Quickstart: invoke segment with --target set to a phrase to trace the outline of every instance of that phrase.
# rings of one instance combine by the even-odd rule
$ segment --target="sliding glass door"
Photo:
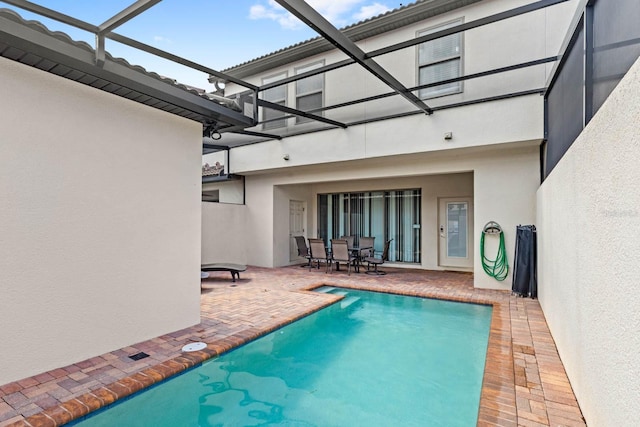
[[[421,255],[420,224],[421,218],[421,189],[401,190],[326,194],[318,194],[318,236],[324,239],[327,243],[333,238],[337,238],[344,235],[353,235],[357,246],[360,237],[367,236],[375,237],[375,251],[381,254],[386,240],[393,239],[390,246],[389,261],[398,262],[421,263]]]

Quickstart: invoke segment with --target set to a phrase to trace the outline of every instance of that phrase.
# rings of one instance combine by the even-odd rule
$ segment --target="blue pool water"
[[[342,301],[313,314],[109,408],[75,424],[79,426],[309,426],[472,426],[476,424],[491,318],[492,307],[326,287],[324,291],[346,295]]]

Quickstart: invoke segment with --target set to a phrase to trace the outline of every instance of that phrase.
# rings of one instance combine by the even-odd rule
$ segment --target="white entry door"
[[[472,246],[473,238],[473,213],[472,198],[466,198],[443,198],[439,199],[439,220],[438,224],[439,242],[439,265],[443,267],[473,267],[473,250]]]
[[[305,236],[305,202],[302,201],[290,200],[290,230],[289,234],[290,246],[290,261],[294,261],[298,260],[298,256],[297,245],[294,236],[300,235]]]

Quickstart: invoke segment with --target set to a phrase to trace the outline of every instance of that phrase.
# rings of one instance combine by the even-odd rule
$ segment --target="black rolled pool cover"
[[[519,225],[516,229],[516,239],[512,288],[512,293],[525,297],[537,298],[537,238],[536,227],[533,225]]]

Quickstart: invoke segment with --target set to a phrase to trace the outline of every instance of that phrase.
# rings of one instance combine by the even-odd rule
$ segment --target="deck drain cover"
[[[193,342],[182,347],[182,351],[185,352],[189,352],[198,351],[203,349],[207,347],[207,344],[203,342]]]
[[[140,352],[129,356],[130,359],[135,360],[139,360],[144,358],[149,357],[149,355],[143,352]]]

